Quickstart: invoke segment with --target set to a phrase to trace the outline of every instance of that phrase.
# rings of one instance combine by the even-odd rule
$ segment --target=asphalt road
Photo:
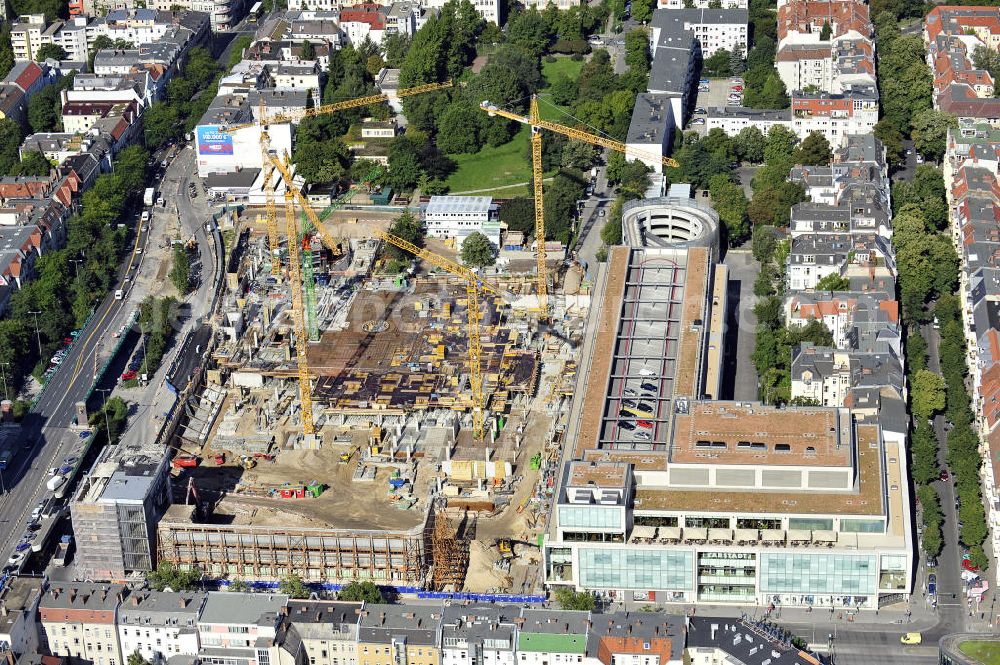
[[[49,468],[57,465],[79,442],[79,437],[70,430],[77,402],[86,400],[94,378],[98,354],[102,345],[113,339],[108,333],[122,325],[129,317],[134,306],[125,299],[116,301],[113,290],[98,306],[89,323],[69,349],[57,372],[51,377],[36,405],[25,418],[22,431],[25,447],[3,474],[3,495],[0,499],[0,524],[5,525],[0,540],[0,557],[5,564],[32,510],[47,493],[45,485]],[[120,278],[141,264],[141,250],[147,242],[147,234],[142,232],[137,213],[134,227],[140,231],[133,239],[132,250],[120,272]],[[99,407],[92,399],[89,405],[92,410]]]

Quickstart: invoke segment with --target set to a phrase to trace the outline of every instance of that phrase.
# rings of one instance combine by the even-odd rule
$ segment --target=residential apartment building
[[[133,591],[119,608],[117,627],[122,653],[127,657],[137,652],[149,663],[164,662],[176,656],[197,656],[199,648],[198,620],[208,595],[198,592],[162,592],[145,589]]]
[[[358,630],[363,604],[355,603],[326,601],[288,600],[286,619],[293,625],[301,641],[306,661],[310,665],[357,665]]]
[[[288,596],[280,594],[210,592],[204,604],[197,626],[201,644],[198,656],[203,662],[221,658],[236,659],[246,665],[267,665],[279,661],[275,648],[280,636],[285,635],[284,610],[288,602]]]
[[[38,50],[44,43],[51,43],[51,34],[55,31],[49,29],[53,27],[58,30],[58,23],[53,26],[48,25],[43,14],[20,15],[11,27],[11,42],[16,61],[34,60]]]
[[[581,662],[587,651],[587,646],[591,625],[591,613],[584,611],[555,611],[524,608],[521,613],[521,619],[517,637],[517,662],[526,665],[565,664]]]
[[[663,169],[662,156],[666,154],[672,145],[675,129],[679,125],[673,114],[673,108],[670,95],[649,93],[638,93],[636,99],[626,141],[627,146],[635,151],[630,157],[641,161],[652,169],[654,173],[661,173]],[[648,157],[635,157],[646,153]]]
[[[358,665],[441,665],[440,651],[442,623],[442,608],[434,606],[405,606],[381,604],[366,604],[361,616],[357,648]]]
[[[681,665],[684,661],[684,649],[686,642],[686,621],[676,615],[652,615],[640,612],[618,612],[607,614],[593,614],[587,649],[587,658],[589,662],[602,665]]]
[[[39,644],[37,618],[38,606],[42,593],[42,582],[41,578],[25,577],[13,577],[6,582],[6,588],[0,601],[0,654],[9,650],[18,657],[36,653]]]
[[[878,352],[863,352],[816,346],[808,341],[796,346],[792,351],[791,382],[791,400],[803,399],[822,406],[843,407],[851,390],[858,388],[892,388],[901,399],[904,395],[904,381],[902,363],[899,356],[892,351]]]
[[[86,660],[96,665],[124,665],[116,624],[118,608],[127,596],[127,588],[119,584],[71,583],[53,582],[44,592],[38,606],[38,613],[41,630],[41,649],[46,653]]]
[[[687,646],[684,652],[690,665],[717,665],[721,663],[740,663],[744,665],[816,665],[821,662],[817,657],[798,648],[783,629],[764,620],[754,620],[744,615],[738,619],[726,619],[692,616],[687,623]]]
[[[474,196],[432,196],[430,202],[423,207],[422,213],[428,235],[435,237],[455,238],[461,241],[473,233],[478,232],[484,234],[496,247],[500,246],[499,206],[492,201],[492,197]]]
[[[516,639],[518,620],[521,610],[519,606],[477,605],[450,605],[444,609],[442,623],[441,652],[441,665],[513,665],[517,662]]]
[[[651,26],[651,42],[658,42],[661,33],[675,34],[681,32],[689,32],[698,40],[703,57],[707,58],[719,50],[747,52],[748,26],[748,11],[744,9],[688,9],[666,10],[660,9],[654,11]]]
[[[975,68],[971,60],[977,47],[995,51],[1000,43],[1000,8],[972,6],[943,6],[932,8],[924,21],[924,39],[927,50],[927,61],[934,78],[934,108],[962,117],[977,118],[995,125],[1000,124],[1000,100],[993,97],[995,82],[989,72]]]
[[[682,0],[658,0],[657,8],[672,9],[681,9],[688,8],[707,9],[716,4],[709,0],[693,0],[693,2],[685,2]],[[726,9],[748,9],[748,4],[747,0],[724,0],[721,4],[721,8]]]

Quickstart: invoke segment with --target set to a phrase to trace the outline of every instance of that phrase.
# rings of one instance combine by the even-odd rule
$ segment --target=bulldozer
[[[500,538],[496,540],[496,545],[502,558],[507,559],[513,559],[515,556],[512,538]]]

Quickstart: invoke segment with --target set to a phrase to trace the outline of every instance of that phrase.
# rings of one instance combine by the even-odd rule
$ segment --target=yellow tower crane
[[[482,440],[485,434],[484,417],[485,406],[484,402],[481,360],[481,342],[479,298],[480,290],[497,295],[506,295],[503,289],[498,285],[482,278],[464,266],[413,244],[402,238],[386,232],[376,231],[375,235],[381,239],[458,277],[465,280],[468,303],[468,314],[467,331],[469,342],[470,387],[472,396],[473,427],[475,438]]]
[[[268,118],[265,106],[261,103],[256,121],[227,127],[224,131],[231,134],[250,127],[261,126],[260,139],[269,243],[272,256],[272,272],[276,274],[280,271],[280,240],[278,236],[277,217],[272,184],[273,172],[272,165],[278,169],[286,183],[285,198],[286,234],[288,238],[289,269],[293,302],[293,314],[296,342],[297,369],[301,395],[303,430],[304,435],[311,435],[315,433],[313,417],[311,393],[311,380],[306,351],[308,340],[306,333],[301,263],[296,244],[298,229],[294,217],[294,198],[298,197],[325,244],[332,250],[336,251],[336,243],[319,220],[303,195],[293,184],[289,168],[272,154],[267,124],[289,122],[293,120],[389,101],[388,95],[379,94],[320,106],[300,112],[277,114]],[[453,83],[449,80],[442,83],[433,83],[402,89],[396,93],[399,98],[452,87]]]
[[[297,225],[295,215],[295,197],[291,186],[286,185],[285,194],[285,221],[288,246],[289,279],[291,283],[293,318],[295,338],[297,369],[300,387],[300,396],[302,411],[302,428],[305,435],[314,435],[314,425],[311,394],[311,379],[307,357],[308,337],[306,331],[301,266],[298,249],[296,245],[297,233]]]
[[[488,101],[483,101],[479,107],[491,116],[498,116],[530,125],[532,129],[531,147],[534,196],[536,244],[537,282],[536,290],[539,301],[539,308],[544,317],[547,312],[548,283],[545,263],[545,238],[541,130],[543,129],[564,135],[570,138],[631,155],[647,161],[660,162],[664,165],[676,167],[678,163],[673,159],[629,146],[623,143],[560,124],[541,119],[538,108],[537,97],[533,95],[531,100],[528,117],[500,108]]]
[[[287,123],[304,118],[328,114],[344,110],[377,104],[388,101],[390,97],[383,93],[322,105],[309,109],[279,113],[272,116],[267,116],[262,112],[259,118],[252,122],[229,126],[226,131],[233,132],[243,129],[260,125]],[[440,83],[432,83],[415,86],[398,90],[395,95],[401,98],[449,88],[454,85],[451,80]]]

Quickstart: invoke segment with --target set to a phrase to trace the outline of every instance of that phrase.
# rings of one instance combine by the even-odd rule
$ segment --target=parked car
[[[627,388],[623,391],[625,396],[634,397],[638,395],[637,391],[631,388]]]
[[[19,551],[21,552],[16,552],[8,559],[7,564],[13,566],[17,566],[24,562],[27,557],[27,551]]]
[[[918,632],[909,632],[901,636],[900,640],[901,644],[908,645],[918,645],[922,643],[922,634]]]
[[[694,114],[706,114],[707,112],[708,111],[704,108],[702,107],[698,107],[694,110]]]
[[[649,382],[643,382],[640,386],[642,390],[654,392],[658,391],[657,386]]]
[[[698,117],[700,118],[695,118],[691,120],[690,124],[693,125],[703,125],[707,122],[705,118]]]
[[[937,586],[937,581],[936,574],[932,574],[928,575],[927,582],[927,590],[929,595],[936,595]]]
[[[624,420],[619,420],[618,423],[619,427],[623,429],[628,431],[632,431],[636,429],[636,425],[630,421]]]
[[[948,481],[950,477],[948,472],[946,469],[942,469],[940,473],[939,478],[941,481]]]
[[[635,438],[643,440],[647,440],[647,441],[651,439],[651,434],[646,431],[637,431],[633,434]]]
[[[653,423],[649,421],[645,420],[639,420],[636,424],[640,427],[644,428],[645,429],[653,429]]]

